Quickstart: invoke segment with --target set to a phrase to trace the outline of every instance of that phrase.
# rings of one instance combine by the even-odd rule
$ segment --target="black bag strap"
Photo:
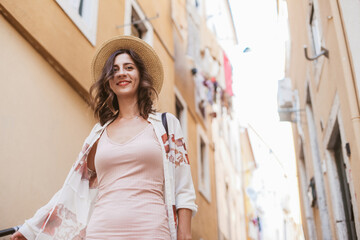
[[[166,131],[167,136],[169,136],[168,131],[168,127],[167,123],[166,112],[162,113],[162,123]]]

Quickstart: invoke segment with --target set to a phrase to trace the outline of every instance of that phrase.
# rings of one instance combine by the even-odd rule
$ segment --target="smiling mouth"
[[[118,81],[120,82],[116,83],[116,85],[120,86],[124,86],[130,83],[130,81]]]

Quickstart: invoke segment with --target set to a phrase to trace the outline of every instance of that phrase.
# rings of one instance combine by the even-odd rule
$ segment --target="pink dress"
[[[95,158],[95,164],[99,185],[99,191],[91,218],[86,230],[86,240],[99,239],[162,239],[170,240],[170,234],[167,215],[164,200],[163,188],[164,184],[164,177],[161,148],[151,123],[145,129],[128,141],[122,144],[112,141],[105,130],[99,141]]]

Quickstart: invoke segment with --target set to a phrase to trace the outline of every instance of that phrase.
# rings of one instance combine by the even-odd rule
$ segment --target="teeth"
[[[127,83],[129,83],[129,81],[122,81],[118,83],[117,84],[117,85]]]

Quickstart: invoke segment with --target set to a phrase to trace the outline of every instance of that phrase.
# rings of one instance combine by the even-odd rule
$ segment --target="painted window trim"
[[[178,31],[179,35],[182,39],[183,40],[187,39],[186,38],[185,30],[181,28],[180,24],[178,23],[176,18],[175,15],[176,10],[175,8],[175,4],[174,0],[171,0],[171,17],[172,21],[174,24],[176,30]]]
[[[340,109],[340,103],[338,95],[336,93],[329,115],[327,126],[322,144],[325,151],[325,157],[326,161],[324,161],[326,168],[330,184],[330,191],[331,199],[333,207],[332,209],[334,216],[336,222],[345,218],[344,213],[342,209],[342,198],[340,194],[339,196],[340,188],[339,183],[335,181],[335,176],[337,176],[336,167],[333,163],[335,161],[333,156],[332,149],[328,149],[328,147],[333,140],[332,134],[337,122],[340,138],[343,144],[348,141],[346,139],[344,126]],[[355,223],[356,232],[358,232],[360,228],[359,216],[354,186],[352,180],[351,182],[352,176],[347,175],[352,173],[347,172],[346,176],[349,183],[350,192],[353,208]],[[342,237],[342,232],[347,232],[346,227],[336,224],[336,229],[337,237]],[[347,169],[351,169],[350,162],[348,157],[343,150],[343,158]]]
[[[204,15],[203,11],[204,1],[202,0],[193,0],[191,1],[187,1],[187,4],[193,8],[197,13],[199,16],[203,16]],[[198,2],[198,6],[197,7],[195,2]]]
[[[317,47],[314,44],[314,38],[311,23],[310,25],[310,20],[312,8],[314,8],[314,13],[312,13],[316,16],[317,24],[317,29],[319,36],[320,48],[321,46],[325,47],[325,42],[324,42],[322,25],[320,16],[320,12],[318,8],[318,1],[316,0],[310,0],[309,3],[309,17],[308,32],[309,40],[313,54],[315,55],[317,52],[315,48]],[[312,62],[313,63],[314,73],[314,78],[317,88],[319,85],[322,71],[325,59],[324,57],[320,57],[320,58]]]
[[[198,176],[198,187],[199,191],[205,198],[208,202],[211,202],[211,188],[210,177],[209,162],[210,164],[209,157],[209,142],[206,136],[205,132],[199,124],[197,126],[197,146]],[[204,185],[201,184],[201,167],[202,169],[201,160],[201,148],[200,143],[201,145],[201,139],[204,141],[205,145],[205,152],[204,161],[205,167],[204,165],[205,170],[205,174]]]
[[[175,85],[174,90],[176,98],[177,98],[180,102],[183,107],[183,111],[182,114],[181,119],[179,119],[182,128],[185,141],[185,143],[188,143],[188,132],[187,112],[188,108],[186,102],[182,96],[180,92]]]
[[[317,199],[319,208],[320,221],[321,229],[330,229],[330,224],[331,219],[329,213],[329,200],[326,196],[325,187],[325,180],[323,176],[326,171],[324,162],[322,156],[321,151],[322,149],[320,144],[318,132],[314,108],[314,98],[312,89],[311,89],[309,80],[305,80],[305,101],[304,105],[305,113],[305,122],[307,125],[307,132],[308,136],[307,140],[309,147],[309,152],[311,155],[313,171],[313,175],[315,180],[316,188]],[[324,239],[332,239],[332,232],[326,231],[322,231]]]
[[[136,11],[140,19],[145,19],[146,15],[145,14],[136,0],[126,0],[125,4],[124,25],[125,25],[124,30],[124,35],[131,35],[131,22],[132,8]],[[144,24],[147,30],[146,33],[142,39],[147,42],[150,46],[153,46],[153,40],[154,30],[152,24],[148,21],[143,21]]]
[[[194,3],[193,5],[190,1],[186,1],[186,9],[188,14],[192,19],[195,25],[199,28],[201,24],[201,17],[198,7],[197,9]]]
[[[197,83],[200,79],[197,78],[202,78],[201,81],[203,81],[205,80],[204,76],[200,75],[198,75],[202,73],[197,73],[194,77],[193,75],[193,79],[195,86],[194,90],[195,110],[199,117],[202,121],[204,124],[205,127],[206,125],[208,111],[207,108],[207,99],[205,99],[204,113],[204,117],[202,114],[200,109],[199,104],[201,101],[201,97],[200,95],[203,87],[203,83],[201,82]],[[199,69],[198,67],[197,69]]]
[[[92,21],[91,22],[91,26],[88,26],[82,18],[76,11],[69,3],[67,0],[56,0],[57,3],[70,18],[75,24],[78,28],[93,46],[97,45],[96,44],[97,25],[98,15],[98,11],[99,1],[97,0],[91,0],[92,5],[93,3],[91,17]]]
[[[302,206],[305,216],[302,217],[306,220],[302,222],[307,225],[308,231],[308,238],[311,239],[316,239],[316,233],[313,212],[310,201],[308,193],[309,189],[309,185],[310,179],[307,167],[308,167],[307,159],[306,158],[305,149],[304,138],[300,135],[298,139],[298,149],[300,149],[300,154],[297,155],[298,160],[297,161],[297,167],[299,186],[299,191],[300,195],[298,196],[302,199],[302,203],[299,204],[302,205]]]

